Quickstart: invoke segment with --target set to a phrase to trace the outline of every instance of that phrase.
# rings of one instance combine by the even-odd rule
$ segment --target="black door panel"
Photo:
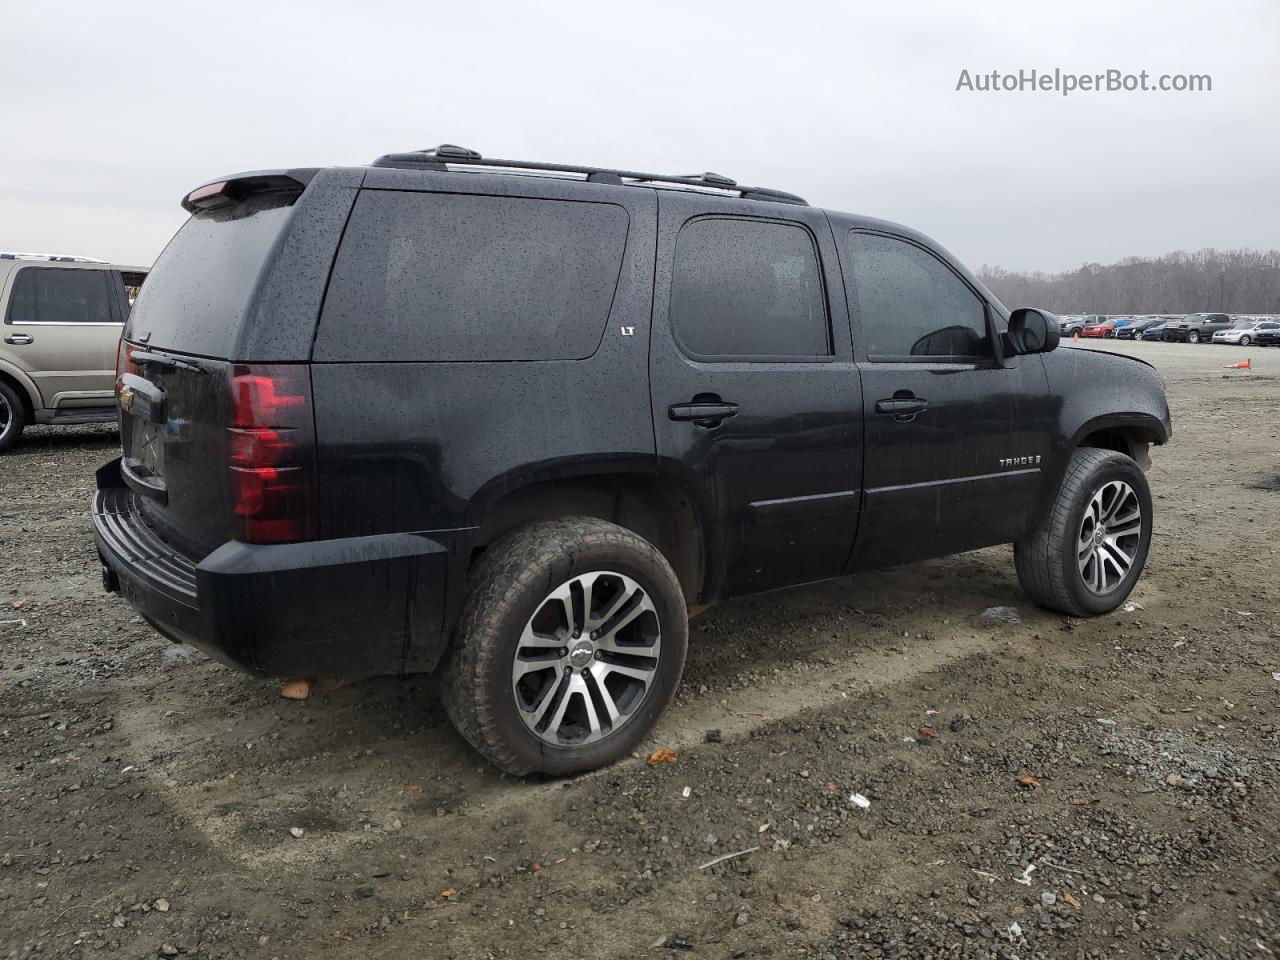
[[[852,568],[873,568],[1016,540],[1034,510],[1042,488],[1042,469],[1048,449],[1048,435],[1038,427],[1046,385],[1039,357],[1020,359],[1014,368],[952,364],[865,364],[862,373],[866,402],[907,390],[928,401],[928,407],[910,418],[873,412],[867,414],[864,517]]]
[[[1041,357],[1002,358],[999,314],[941,253],[930,249],[918,239],[836,227],[852,311],[866,416],[863,515],[849,570],[875,568],[1011,541],[1021,535],[1042,494],[1052,417]]]
[[[762,217],[760,203],[662,192],[650,362],[654,426],[660,463],[703,494],[702,510],[709,531],[706,600],[833,576],[841,572],[855,535],[861,493],[862,397],[849,343],[846,308],[829,226],[823,213],[799,206]]]

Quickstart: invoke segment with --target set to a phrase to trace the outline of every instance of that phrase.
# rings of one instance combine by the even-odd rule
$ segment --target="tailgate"
[[[263,172],[232,177],[191,191],[182,203],[192,214],[159,256],[140,292],[124,330],[117,364],[122,453],[121,472],[149,525],[176,548],[198,559],[232,538],[257,542],[306,538],[303,524],[279,520],[281,513],[296,514],[308,461],[311,430],[307,363],[329,269],[360,175],[337,170]]]

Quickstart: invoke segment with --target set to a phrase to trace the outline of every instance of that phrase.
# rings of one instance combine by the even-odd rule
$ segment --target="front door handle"
[[[725,419],[735,416],[739,407],[734,403],[720,401],[712,402],[699,401],[685,404],[676,404],[669,407],[669,418],[673,421],[691,421],[701,427],[716,427]]]
[[[33,343],[33,337],[25,333],[16,333],[5,337],[3,342],[13,345],[27,345]]]
[[[901,422],[910,422],[920,413],[927,409],[929,403],[924,399],[908,395],[878,400],[875,406],[876,413],[894,416],[895,419]]]

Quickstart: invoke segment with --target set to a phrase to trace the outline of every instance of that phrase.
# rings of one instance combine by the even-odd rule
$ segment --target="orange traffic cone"
[[[1224,365],[1222,369],[1251,369],[1251,359],[1246,359],[1232,364]]]

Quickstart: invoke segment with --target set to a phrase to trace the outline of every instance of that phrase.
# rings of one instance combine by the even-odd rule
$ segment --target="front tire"
[[[1239,346],[1246,347],[1250,345],[1251,341],[1250,337],[1246,334],[1247,335],[1242,335],[1239,341]]]
[[[7,451],[17,444],[26,425],[26,409],[22,399],[8,383],[0,381],[0,452]]]
[[[1200,337],[1199,333],[1192,331],[1187,334],[1187,342],[1193,344],[1198,344],[1200,341]]]
[[[1125,600],[1141,575],[1149,551],[1152,527],[1152,501],[1145,474],[1133,459],[1114,451],[1082,447],[1073,453],[1054,501],[1035,529],[1015,545],[1015,565],[1021,585],[1038,605],[1073,616],[1082,617],[1111,612]]]
[[[688,638],[687,612],[681,587],[669,563],[652,544],[625,528],[595,518],[574,517],[531,524],[503,537],[484,552],[474,571],[440,683],[442,701],[457,730],[484,757],[510,774],[564,774],[602,767],[627,755],[647,735],[672,700],[683,670]]]

